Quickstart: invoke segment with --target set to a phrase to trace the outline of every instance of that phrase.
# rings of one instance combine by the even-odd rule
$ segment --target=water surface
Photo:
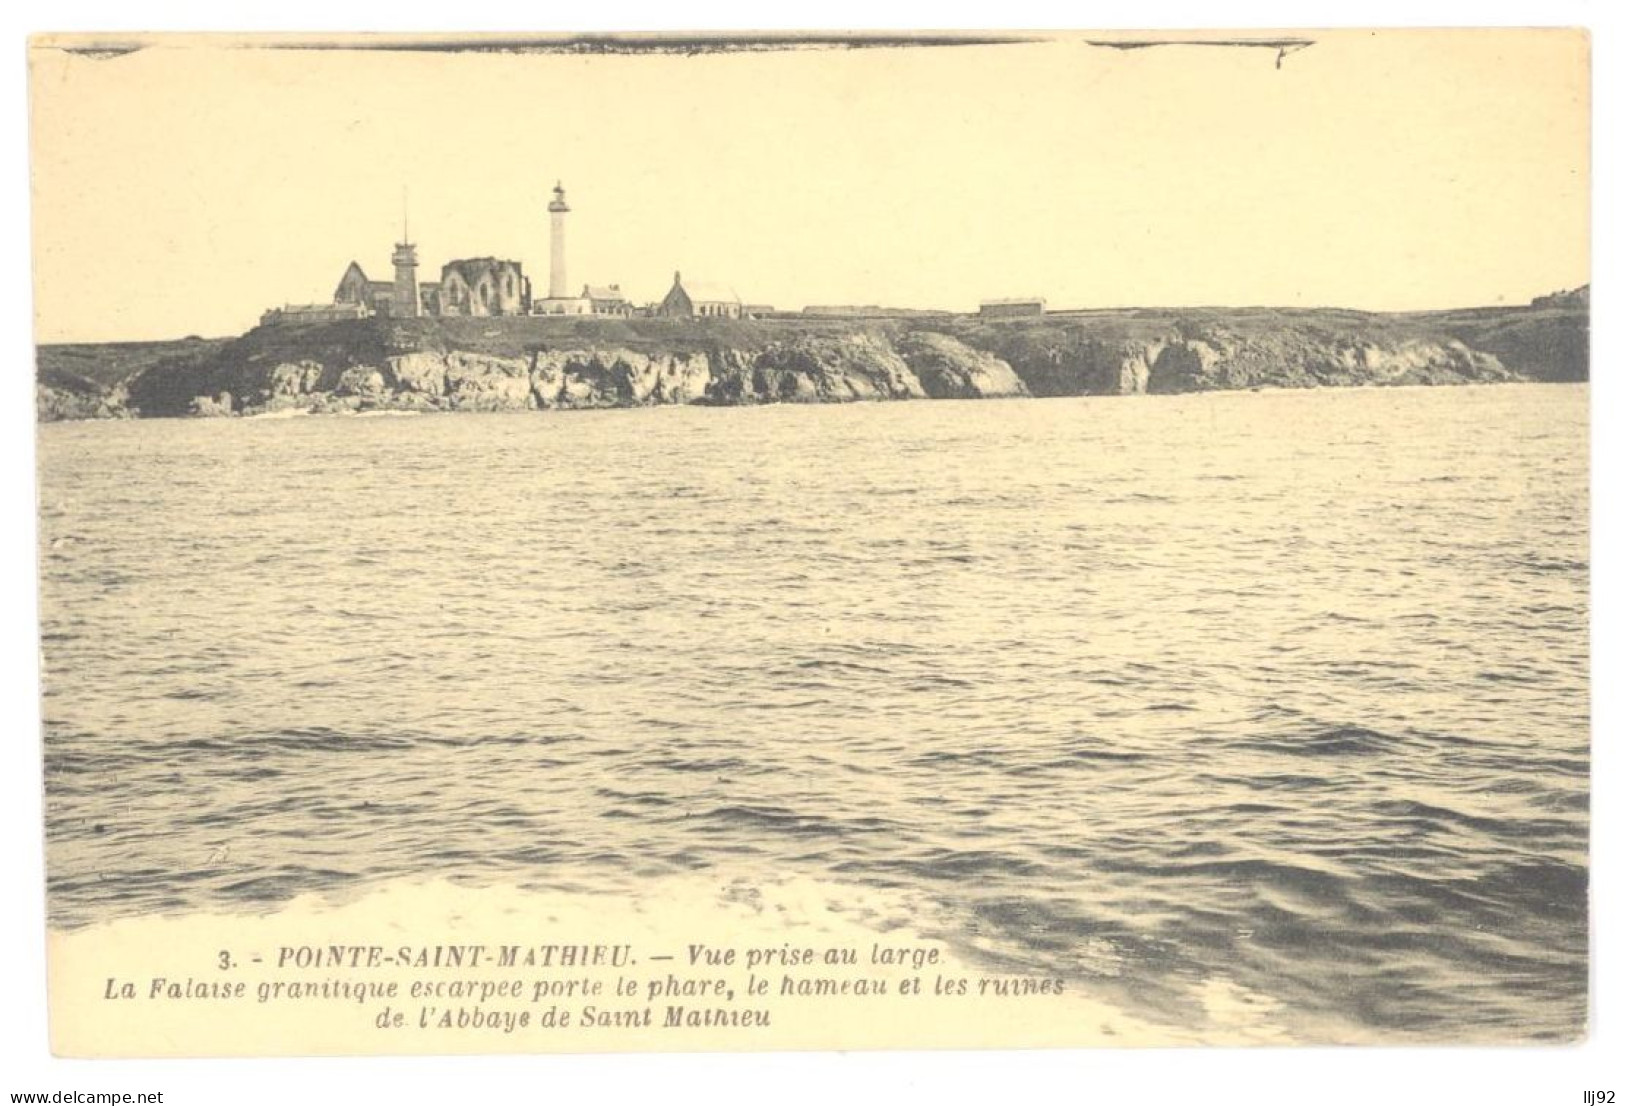
[[[1585,1021],[1588,764],[1586,387],[1519,386],[449,416],[53,424],[40,429],[48,850],[52,922],[63,928],[134,914],[268,910],[305,891],[337,893],[426,875],[616,897],[698,869],[736,880],[811,879],[916,906],[942,937],[988,968],[1056,972],[1167,1022],[1199,1024],[1216,987],[1242,997],[1303,1040],[1563,1039]]]

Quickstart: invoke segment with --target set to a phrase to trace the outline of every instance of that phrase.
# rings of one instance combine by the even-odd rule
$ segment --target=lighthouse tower
[[[565,217],[570,210],[561,181],[553,188],[553,198],[548,207],[551,225],[550,270],[547,296],[531,305],[534,313],[549,315],[583,315],[593,313],[592,300],[585,295],[571,295],[566,268]]]
[[[570,210],[565,198],[565,193],[560,180],[553,191],[554,198],[548,206],[551,219],[551,241],[549,299],[560,300],[569,298],[565,256],[565,216]]]

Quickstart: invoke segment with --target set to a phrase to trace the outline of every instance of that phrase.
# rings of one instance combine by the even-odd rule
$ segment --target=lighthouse
[[[569,287],[566,266],[565,218],[571,209],[566,201],[564,188],[560,180],[553,190],[553,198],[548,207],[551,225],[550,258],[550,270],[547,296],[533,303],[531,309],[533,313],[548,315],[584,315],[593,313],[593,302],[586,294],[572,295]]]
[[[549,299],[560,300],[569,298],[565,256],[565,217],[570,210],[565,198],[565,193],[560,180],[553,191],[554,198],[548,206],[551,220],[551,241]]]

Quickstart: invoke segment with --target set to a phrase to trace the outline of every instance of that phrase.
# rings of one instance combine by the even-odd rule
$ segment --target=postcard
[[[52,1048],[72,1057],[1121,1046],[1545,1044],[1583,1040],[1589,1020],[1589,54],[1584,30],[1369,30],[497,35],[41,35],[30,42],[45,826]]]

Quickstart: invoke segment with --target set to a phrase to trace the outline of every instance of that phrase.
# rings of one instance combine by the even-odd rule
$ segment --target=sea
[[[348,896],[423,878],[629,900],[678,877],[714,876],[719,887],[813,885],[832,902],[878,898],[985,970],[1053,975],[1163,1024],[1196,1024],[1219,987],[1299,1041],[1566,1041],[1586,1032],[1588,979],[1588,388],[1529,385],[374,417],[109,421],[43,425],[38,433],[48,897],[51,926],[66,933],[124,918],[273,912],[299,895]]]

